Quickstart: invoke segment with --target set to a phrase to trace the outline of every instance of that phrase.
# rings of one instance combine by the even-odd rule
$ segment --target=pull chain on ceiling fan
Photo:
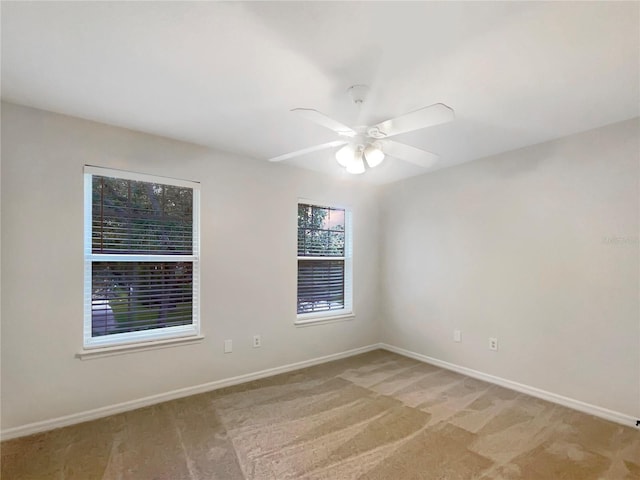
[[[285,154],[269,159],[269,161],[276,162],[285,160],[310,153],[340,146],[335,155],[337,162],[352,174],[360,174],[366,171],[365,162],[370,169],[380,165],[387,155],[426,168],[431,166],[439,159],[436,154],[389,139],[389,137],[452,121],[455,115],[451,108],[441,103],[437,103],[380,123],[370,127],[361,127],[351,128],[314,109],[296,108],[292,110],[302,117],[337,133],[341,139]],[[363,85],[355,85],[347,89],[356,105],[362,105],[368,88]]]

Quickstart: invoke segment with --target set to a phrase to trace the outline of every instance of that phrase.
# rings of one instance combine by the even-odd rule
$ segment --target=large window
[[[298,248],[297,311],[299,321],[312,321],[321,318],[348,315],[352,313],[352,271],[350,211],[343,209],[300,202],[298,206]]]
[[[198,297],[199,287],[199,183],[182,181],[86,166],[85,171],[85,291],[84,347],[94,347],[195,335],[199,333]]]

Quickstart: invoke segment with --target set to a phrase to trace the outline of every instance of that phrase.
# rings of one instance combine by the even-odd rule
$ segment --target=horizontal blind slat
[[[189,254],[193,253],[193,188],[94,175],[92,179],[92,253],[124,253]]]
[[[344,293],[345,289],[344,278],[344,260],[309,260],[299,259],[298,264],[298,313],[336,310],[344,308]]]
[[[192,306],[193,302],[193,264],[189,262],[116,262],[101,261],[92,263],[92,336],[97,336],[191,324],[193,320]]]

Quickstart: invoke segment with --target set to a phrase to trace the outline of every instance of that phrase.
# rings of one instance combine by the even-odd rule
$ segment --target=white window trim
[[[106,357],[138,352],[143,351],[167,348],[184,345],[197,344],[204,340],[205,336],[197,335],[198,336],[179,337],[170,339],[150,341],[140,343],[122,344],[106,347],[87,349],[83,349],[76,354],[76,358],[83,360],[87,360]]]
[[[297,274],[297,262],[301,259],[314,260],[312,259],[333,260],[344,260],[344,266],[345,276],[344,309],[296,314],[295,326],[307,326],[334,322],[348,320],[355,318],[355,313],[353,309],[353,256],[352,233],[353,229],[352,214],[351,208],[338,204],[328,204],[325,202],[320,202],[307,199],[299,198],[296,204],[296,216],[298,204],[306,204],[319,207],[338,209],[343,209],[345,212],[345,257],[300,257],[296,255],[296,276]],[[296,279],[296,306],[297,304],[297,277]],[[298,226],[296,221],[296,239]],[[296,254],[297,252],[297,241],[296,243]]]
[[[196,182],[86,165],[84,169],[84,311],[83,334],[83,350],[79,357],[86,356],[83,352],[96,349],[107,351],[133,350],[140,345],[149,345],[149,342],[188,339],[192,337],[201,337],[200,332],[200,184]],[[193,189],[193,254],[180,256],[168,255],[92,254],[92,179],[93,175],[186,187]],[[92,262],[105,260],[124,261],[191,261],[193,266],[192,324],[132,332],[114,334],[97,337],[92,337]]]
[[[317,318],[297,319],[294,323],[295,326],[300,327],[339,322],[351,320],[355,318],[354,312],[346,314],[331,316],[326,316]]]

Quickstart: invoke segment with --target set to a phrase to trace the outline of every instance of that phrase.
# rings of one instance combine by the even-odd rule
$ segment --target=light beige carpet
[[[220,479],[369,479],[392,480],[415,479],[443,480],[496,479],[582,480],[597,479],[640,479],[640,432],[518,393],[383,351],[375,351],[367,354],[91,422],[2,443],[2,479],[133,479],[137,480]]]

